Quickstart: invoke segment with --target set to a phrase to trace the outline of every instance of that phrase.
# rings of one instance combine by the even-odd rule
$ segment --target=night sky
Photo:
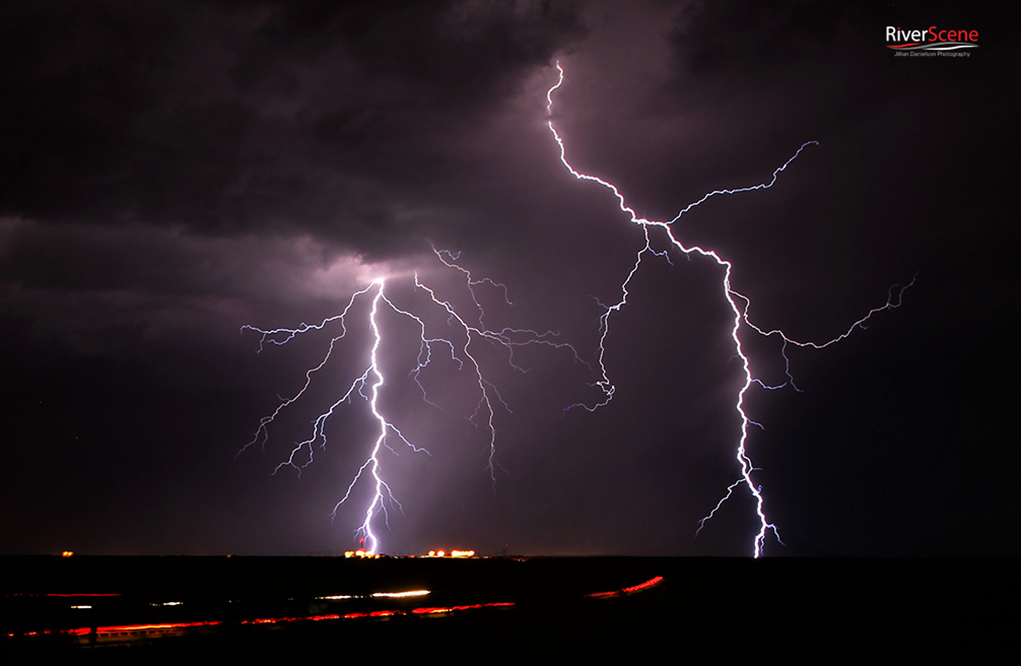
[[[696,538],[695,530],[738,476],[736,395],[743,381],[719,265],[696,255],[647,258],[629,286],[628,304],[611,317],[604,362],[617,393],[594,414],[570,404],[595,404],[601,304],[615,304],[644,239],[606,190],[571,177],[547,128],[546,95],[562,64],[567,78],[554,97],[553,118],[576,169],[615,182],[640,215],[663,221],[710,190],[761,184],[808,140],[815,140],[768,190],[708,200],[676,223],[675,234],[733,261],[732,287],[751,299],[750,319],[802,341],[834,338],[917,274],[899,309],[882,312],[844,341],[824,350],[787,349],[799,392],[749,390],[750,456],[784,546],[767,540],[766,556],[1019,555],[1017,407],[1016,251],[1019,59],[1013,24],[972,3],[531,1],[175,2],[14,2],[0,13],[0,553],[179,554],[296,554],[341,552],[355,546],[368,485],[330,516],[376,439],[368,404],[357,395],[328,421],[326,446],[302,472],[274,469],[369,364],[371,292],[355,301],[329,363],[268,428],[268,437],[245,450],[262,418],[298,391],[340,331],[336,327],[259,351],[259,335],[241,327],[292,328],[341,313],[354,293],[382,277],[393,304],[421,316],[429,336],[459,335],[415,283],[415,276],[479,325],[463,276],[442,264],[431,248],[450,250],[473,276],[506,284],[508,300],[487,282],[475,288],[488,328],[550,329],[579,353],[550,346],[516,347],[512,369],[500,347],[474,343],[483,373],[511,411],[497,404],[495,485],[487,470],[488,432],[470,421],[480,396],[476,379],[438,346],[420,379],[431,405],[409,375],[419,350],[413,321],[381,309],[382,410],[425,455],[391,438],[380,462],[402,508],[375,522],[383,551],[396,554],[454,547],[531,554],[749,555],[757,526],[749,493],[740,488]],[[980,46],[965,57],[897,57],[883,42],[887,27],[978,29]],[[780,343],[744,328],[741,333],[756,377],[774,385],[785,381]]]

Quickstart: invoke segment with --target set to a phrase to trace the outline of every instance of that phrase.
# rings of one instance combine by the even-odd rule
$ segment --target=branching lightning
[[[444,316],[449,336],[437,336],[422,315],[398,306],[387,294],[388,279],[378,279],[352,295],[340,313],[312,325],[303,323],[295,328],[262,329],[246,325],[242,329],[260,334],[258,350],[263,351],[267,344],[283,345],[302,335],[340,329],[331,338],[321,361],[306,371],[304,384],[290,398],[282,398],[273,412],[261,419],[252,439],[238,453],[268,440],[270,427],[282,412],[304,396],[318,373],[327,366],[345,335],[357,301],[371,300],[366,326],[372,340],[364,368],[347,386],[346,391],[312,422],[311,436],[294,445],[289,455],[275,467],[274,474],[289,467],[299,474],[313,462],[316,448],[326,449],[328,420],[344,405],[352,403],[357,395],[365,400],[375,425],[375,443],[333,509],[333,518],[359,485],[369,485],[372,494],[357,532],[370,555],[377,552],[381,544],[375,529],[380,516],[389,525],[388,507],[402,509],[384,474],[384,450],[397,455],[391,444],[395,438],[414,453],[431,455],[427,449],[411,442],[381,406],[380,400],[389,383],[379,356],[387,334],[381,313],[386,310],[416,323],[419,354],[408,374],[420,389],[423,401],[433,406],[420,375],[441,352],[456,364],[459,372],[468,370],[477,389],[477,401],[469,421],[485,430],[488,443],[487,471],[496,483],[497,406],[512,412],[495,385],[487,379],[478,351],[479,345],[490,344],[506,355],[507,365],[522,373],[527,371],[514,360],[516,347],[540,345],[569,351],[575,361],[587,365],[596,377],[594,384],[602,393],[600,400],[568,406],[592,412],[611,403],[616,390],[605,361],[612,316],[626,306],[633,278],[650,255],[670,260],[670,251],[705,257],[722,269],[721,290],[733,316],[730,334],[744,378],[733,405],[741,425],[735,455],[741,474],[700,523],[696,535],[738,489],[744,486],[753,498],[759,527],[753,542],[753,555],[761,556],[769,532],[780,542],[778,528],[767,518],[762,490],[753,477],[756,471],[748,451],[749,426],[762,427],[745,412],[745,397],[753,384],[770,391],[790,386],[796,390],[786,351],[789,345],[822,349],[844,339],[878,313],[901,306],[903,292],[915,282],[891,287],[886,303],[869,311],[841,334],[825,342],[798,341],[779,329],[766,330],[753,323],[749,315],[751,301],[731,285],[733,264],[714,250],[686,244],[675,234],[674,222],[712,197],[769,189],[802,152],[818,142],[807,141],[763,183],[740,188],[715,190],[682,208],[671,220],[658,221],[640,217],[613,183],[577,170],[568,162],[565,142],[553,123],[553,95],[564,83],[564,70],[557,62],[558,80],[547,92],[548,128],[559,149],[560,162],[576,179],[600,185],[616,197],[619,209],[641,230],[644,241],[635,254],[633,265],[620,284],[620,296],[615,303],[602,303],[595,366],[585,363],[571,344],[561,341],[556,332],[513,328],[491,329],[485,324],[486,314],[475,288],[483,286],[499,291],[506,305],[512,305],[505,285],[487,278],[477,279],[458,263],[459,256],[448,251],[432,249],[442,266],[461,273],[470,299],[470,312],[462,312],[414,274],[414,291],[428,296],[427,306]],[[787,382],[773,387],[754,376],[751,359],[744,350],[742,331],[746,328],[764,337],[779,336]],[[653,234],[662,234],[667,250],[654,249]]]
[[[615,388],[610,380],[604,360],[611,315],[621,310],[627,301],[631,281],[648,255],[663,256],[669,261],[666,251],[658,252],[652,249],[651,231],[661,231],[670,245],[689,257],[694,253],[710,259],[723,269],[721,285],[723,294],[733,314],[731,333],[737,357],[741,360],[744,382],[736,397],[735,408],[740,420],[740,434],[735,455],[740,467],[740,478],[732,484],[711,512],[700,521],[698,531],[743,484],[753,497],[760,528],[754,538],[753,553],[756,558],[762,554],[767,534],[771,531],[780,542],[778,528],[766,517],[762,488],[753,479],[754,468],[747,449],[750,425],[760,426],[749,418],[744,407],[746,393],[753,384],[772,390],[783,386],[768,386],[753,375],[750,358],[744,352],[741,334],[742,324],[759,334],[767,337],[777,335],[783,340],[782,351],[788,383],[795,389],[786,354],[787,344],[820,349],[841,341],[879,312],[899,307],[904,290],[913,285],[914,279],[905,286],[895,285],[890,289],[886,303],[871,310],[840,335],[824,343],[797,341],[778,329],[767,331],[755,325],[749,318],[750,300],[731,286],[733,264],[719,255],[716,251],[695,245],[687,246],[676,236],[672,225],[694,208],[715,196],[736,194],[771,188],[784,170],[810,145],[819,145],[816,141],[805,142],[786,162],[774,171],[769,181],[743,188],[714,190],[682,209],[670,221],[659,221],[642,218],[626,203],[625,198],[615,185],[598,177],[583,173],[574,168],[567,159],[565,142],[553,124],[553,95],[564,83],[564,71],[558,62],[556,66],[559,74],[558,81],[547,92],[548,127],[560,151],[560,160],[569,172],[579,180],[594,182],[608,190],[617,198],[620,210],[630,218],[630,222],[642,228],[645,244],[637,253],[634,265],[621,284],[621,297],[617,303],[606,305],[600,319],[601,330],[597,356],[599,380],[595,383],[603,392],[603,399],[593,404],[571,405],[593,411],[608,404],[614,396]]]
[[[298,401],[308,390],[316,374],[327,366],[340,340],[346,336],[349,316],[357,300],[362,297],[372,299],[367,324],[372,339],[367,366],[349,385],[343,395],[313,421],[311,437],[295,444],[288,457],[275,467],[274,474],[285,468],[292,468],[298,475],[313,462],[316,448],[325,449],[327,444],[326,423],[343,404],[350,403],[356,394],[368,402],[370,412],[377,425],[375,440],[368,456],[352,478],[343,496],[335,505],[332,516],[348,501],[359,482],[368,483],[372,489],[371,499],[366,507],[363,521],[357,531],[369,554],[377,553],[380,543],[373,525],[379,515],[389,524],[388,506],[403,509],[383,475],[383,449],[398,455],[388,442],[393,436],[414,452],[431,455],[428,450],[412,443],[380,408],[381,393],[387,383],[379,356],[384,334],[379,311],[384,308],[415,322],[418,328],[419,351],[415,365],[409,373],[421,391],[423,400],[433,406],[420,379],[421,372],[433,361],[435,348],[441,348],[457,365],[459,371],[470,370],[478,388],[478,401],[469,420],[477,426],[484,424],[488,440],[488,470],[494,483],[496,479],[496,404],[512,412],[494,384],[486,379],[476,348],[480,343],[487,342],[503,350],[511,367],[522,373],[528,371],[515,362],[514,351],[517,347],[539,345],[568,350],[576,361],[584,363],[570,344],[558,341],[556,332],[509,328],[490,330],[484,323],[485,313],[474,288],[487,285],[501,291],[505,302],[510,305],[506,286],[486,278],[475,280],[469,271],[457,264],[458,256],[448,251],[433,249],[442,265],[462,273],[475,311],[473,318],[460,314],[450,301],[442,298],[415,274],[414,283],[446,317],[446,325],[458,333],[459,337],[429,337],[425,320],[408,309],[399,308],[386,294],[386,279],[378,279],[352,295],[341,312],[316,324],[266,330],[246,325],[241,329],[260,333],[259,352],[268,344],[283,345],[300,335],[322,331],[331,325],[339,327],[339,333],[331,338],[326,352],[321,361],[306,371],[304,384],[294,395],[281,401],[272,413],[262,418],[253,437],[238,453],[268,440],[270,426],[284,409]]]

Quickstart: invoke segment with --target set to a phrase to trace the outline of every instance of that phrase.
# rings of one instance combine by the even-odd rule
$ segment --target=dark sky
[[[497,346],[474,343],[484,375],[510,409],[496,408],[496,485],[487,470],[488,432],[469,421],[479,399],[477,380],[441,353],[421,375],[431,406],[409,376],[418,350],[415,324],[391,311],[380,312],[383,411],[427,456],[389,440],[400,455],[382,453],[383,472],[404,509],[374,523],[386,553],[465,547],[484,553],[750,555],[756,524],[749,493],[740,489],[696,538],[697,525],[738,477],[736,396],[742,382],[719,266],[698,256],[647,259],[629,286],[629,303],[611,319],[604,363],[617,391],[611,404],[591,414],[570,404],[594,401],[601,304],[614,303],[644,239],[605,190],[568,174],[546,127],[546,90],[557,81],[557,59],[568,74],[555,96],[554,119],[576,168],[615,182],[641,216],[665,220],[708,191],[762,183],[806,141],[815,140],[769,190],[712,199],[678,221],[674,233],[734,262],[732,287],[751,298],[751,320],[801,340],[828,341],[886,299],[889,286],[918,278],[899,309],[881,313],[843,342],[822,351],[790,349],[790,369],[803,392],[750,390],[747,411],[765,430],[753,430],[748,446],[770,515],[787,545],[766,542],[767,556],[1018,554],[1016,386],[1016,251],[1019,57],[1011,23],[972,3],[527,1],[175,2],[43,2],[3,4],[0,25],[0,553],[303,554],[350,549],[367,502],[362,485],[331,523],[330,514],[375,441],[374,424],[364,399],[341,405],[326,425],[327,443],[303,473],[274,469],[369,363],[371,293],[356,300],[330,362],[269,428],[266,441],[237,455],[280,401],[295,394],[325,354],[336,327],[258,352],[259,336],[240,327],[295,327],[340,313],[354,293],[381,277],[393,304],[421,316],[429,336],[458,335],[413,282],[417,275],[478,325],[462,275],[440,263],[430,247],[454,251],[473,276],[505,283],[512,306],[489,284],[475,288],[489,327],[553,330],[580,355],[544,345],[516,349],[517,372]],[[883,41],[887,27],[978,29],[980,47],[961,58],[896,56]],[[755,375],[770,384],[785,380],[779,341],[741,330]]]

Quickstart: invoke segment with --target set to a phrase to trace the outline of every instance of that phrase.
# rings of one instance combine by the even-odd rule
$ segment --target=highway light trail
[[[709,514],[700,521],[698,531],[710,520],[737,488],[744,486],[753,497],[759,528],[753,540],[753,554],[756,558],[762,555],[767,535],[770,531],[780,541],[778,529],[767,517],[761,486],[752,478],[756,469],[748,452],[749,426],[758,424],[751,420],[745,410],[745,397],[754,383],[766,389],[777,389],[783,386],[768,386],[754,376],[751,360],[744,350],[741,337],[742,325],[763,336],[779,336],[783,342],[782,351],[788,383],[794,387],[786,354],[787,344],[821,349],[844,339],[877,313],[900,306],[903,291],[912,285],[914,280],[904,286],[894,285],[889,291],[886,304],[872,309],[840,335],[823,343],[797,341],[778,329],[766,331],[749,320],[750,300],[731,286],[733,264],[715,251],[694,245],[687,245],[675,235],[673,224],[691,210],[713,197],[743,193],[771,188],[781,174],[809,146],[819,144],[815,141],[804,142],[790,158],[774,171],[768,181],[742,188],[714,190],[680,210],[670,221],[659,221],[642,218],[627,204],[623,195],[613,183],[577,170],[568,162],[565,142],[553,123],[553,95],[564,83],[565,71],[557,62],[558,80],[547,92],[548,127],[559,149],[560,161],[577,180],[593,182],[610,191],[617,199],[620,210],[630,218],[630,222],[641,227],[644,235],[644,246],[638,250],[633,266],[621,283],[621,297],[615,304],[603,305],[604,310],[600,318],[600,333],[597,356],[599,378],[596,383],[603,393],[602,400],[589,404],[580,403],[571,406],[593,411],[607,405],[614,398],[615,389],[604,361],[611,316],[626,306],[630,283],[648,255],[662,256],[668,260],[667,251],[657,252],[652,247],[652,232],[662,233],[669,245],[688,256],[696,254],[711,260],[722,268],[721,289],[733,315],[731,334],[736,355],[742,361],[743,383],[736,396],[734,407],[740,420],[740,433],[735,454],[740,470],[740,478],[729,486],[726,492]]]

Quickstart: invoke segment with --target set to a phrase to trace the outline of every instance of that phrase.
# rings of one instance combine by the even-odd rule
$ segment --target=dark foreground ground
[[[318,660],[325,657],[371,663],[405,657],[435,657],[475,661],[598,657],[685,656],[747,657],[770,655],[844,661],[849,655],[917,658],[923,655],[994,659],[1019,626],[1017,559],[801,559],[597,558],[385,559],[366,561],[309,557],[90,557],[0,556],[0,662],[22,663],[53,655],[78,661],[125,661],[200,658]],[[419,590],[430,592],[406,597],[372,595]]]

